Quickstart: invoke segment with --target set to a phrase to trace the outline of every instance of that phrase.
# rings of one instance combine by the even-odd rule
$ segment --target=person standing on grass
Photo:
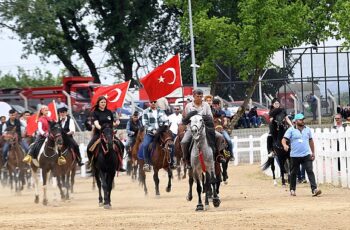
[[[296,181],[298,172],[301,164],[305,169],[309,178],[312,194],[312,196],[317,196],[321,194],[321,190],[317,188],[315,176],[313,170],[313,161],[315,158],[315,150],[312,132],[309,127],[305,126],[303,114],[296,114],[294,119],[295,123],[295,126],[290,127],[286,132],[282,140],[282,144],[285,151],[289,151],[289,146],[286,141],[289,141],[291,148],[290,156],[291,158],[291,175],[290,192],[291,196],[296,196]],[[311,148],[311,154],[309,153]]]

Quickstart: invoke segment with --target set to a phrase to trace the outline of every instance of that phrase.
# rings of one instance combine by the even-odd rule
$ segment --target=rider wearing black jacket
[[[272,151],[273,147],[274,139],[275,141],[277,135],[276,128],[277,130],[277,125],[275,121],[277,116],[281,114],[282,114],[285,120],[289,126],[292,126],[292,123],[289,118],[285,109],[280,107],[280,101],[276,98],[275,97],[272,101],[272,105],[271,105],[269,113],[270,119],[269,129],[269,133],[268,137],[267,142],[268,157],[274,157],[274,152]]]

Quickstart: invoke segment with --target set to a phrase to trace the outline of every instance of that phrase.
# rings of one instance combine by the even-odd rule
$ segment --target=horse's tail
[[[261,166],[262,170],[263,171],[267,170],[272,164],[274,160],[274,158],[268,158],[266,162]]]

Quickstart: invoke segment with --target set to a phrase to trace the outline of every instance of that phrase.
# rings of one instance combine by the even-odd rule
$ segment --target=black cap
[[[66,112],[69,110],[65,107],[61,107],[63,108],[59,108],[58,111],[59,113]]]
[[[133,114],[133,116],[139,116],[139,112],[137,111],[136,110]]]

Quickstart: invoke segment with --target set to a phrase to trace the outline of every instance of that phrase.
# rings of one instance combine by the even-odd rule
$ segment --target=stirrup
[[[32,160],[32,156],[28,154],[28,155],[25,156],[22,161],[25,163],[30,164]]]
[[[66,164],[66,159],[62,156],[61,155],[58,159],[58,165],[62,165]]]
[[[268,154],[268,158],[273,158],[275,155],[276,154],[272,151]]]

